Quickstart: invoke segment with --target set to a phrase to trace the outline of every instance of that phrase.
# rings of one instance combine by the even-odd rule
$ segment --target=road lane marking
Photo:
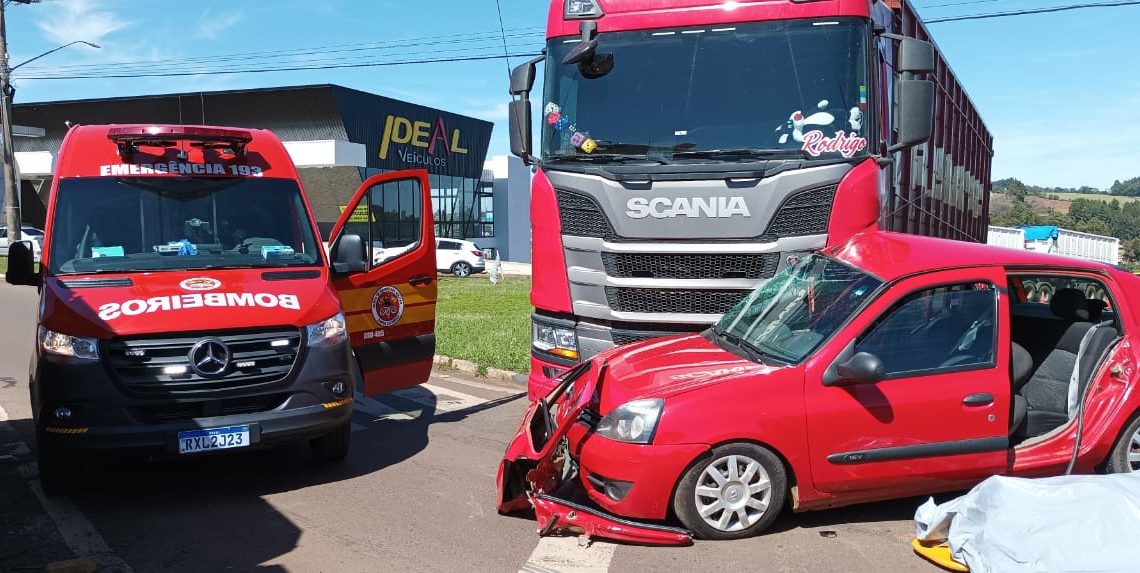
[[[446,412],[475,407],[491,400],[481,398],[450,389],[426,383],[419,385],[423,388],[435,394],[436,398],[436,408]]]
[[[519,569],[520,573],[600,573],[607,572],[616,550],[616,545],[596,541],[585,547],[580,546],[578,538],[573,536],[565,537],[544,536],[540,538],[539,542],[526,563]]]
[[[438,376],[445,379],[450,383],[455,383],[471,387],[512,395],[525,392],[525,388],[512,388],[488,384],[444,375]]]
[[[21,475],[55,524],[65,543],[77,556],[92,559],[99,567],[97,571],[111,573],[132,573],[132,569],[127,562],[113,552],[100,534],[69,497],[61,496],[48,497],[43,491],[38,480],[38,472],[34,463],[25,463],[18,468]]]
[[[356,400],[355,409],[375,417],[375,421],[388,419],[399,420],[411,420],[419,417],[419,413],[404,411],[381,401],[373,398],[362,395],[357,395]]]

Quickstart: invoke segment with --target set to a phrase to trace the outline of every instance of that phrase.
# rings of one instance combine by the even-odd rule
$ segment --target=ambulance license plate
[[[250,426],[246,425],[178,432],[179,454],[188,454],[215,450],[245,447],[250,445]]]

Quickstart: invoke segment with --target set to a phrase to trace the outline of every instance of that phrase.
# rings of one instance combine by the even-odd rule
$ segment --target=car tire
[[[781,514],[787,498],[787,475],[782,461],[768,449],[749,443],[733,443],[717,447],[690,467],[682,477],[674,493],[673,508],[680,521],[699,538],[715,540],[739,539],[758,535],[767,529]]]
[[[470,264],[463,261],[460,261],[453,264],[451,268],[452,274],[457,277],[466,277],[470,275],[472,270],[472,266]]]
[[[1125,473],[1140,472],[1140,412],[1127,425],[1110,452],[1105,468],[1108,473]]]
[[[319,437],[311,439],[309,443],[312,456],[316,461],[325,463],[341,461],[346,457],[350,449],[351,437],[351,425],[350,421],[346,421],[329,433]]]
[[[69,493],[75,490],[78,483],[77,476],[82,474],[81,468],[82,460],[75,458],[66,450],[57,446],[48,445],[41,438],[37,443],[37,461],[40,484],[46,495],[60,495]]]

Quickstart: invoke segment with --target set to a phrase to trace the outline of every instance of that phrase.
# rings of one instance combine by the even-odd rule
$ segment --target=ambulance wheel
[[[1138,413],[1125,428],[1111,452],[1107,461],[1106,468],[1108,473],[1125,473],[1140,472],[1140,413]]]
[[[347,421],[328,434],[311,439],[309,444],[313,458],[320,462],[334,462],[342,460],[346,457],[350,447],[351,439],[351,422]]]
[[[453,264],[451,268],[452,274],[457,277],[466,277],[471,274],[472,268],[470,264],[464,261],[460,261]]]
[[[683,524],[699,538],[716,540],[739,539],[754,536],[764,531],[778,518],[784,507],[787,493],[786,471],[780,459],[770,451],[755,444],[735,443],[715,448],[686,471],[675,491],[673,502],[674,510]]]
[[[37,441],[37,457],[39,478],[43,491],[49,495],[65,494],[74,490],[77,484],[77,476],[81,474],[79,462],[70,456],[68,451],[57,446],[47,445],[42,439]]]

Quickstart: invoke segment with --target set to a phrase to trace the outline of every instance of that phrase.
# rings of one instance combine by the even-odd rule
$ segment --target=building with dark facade
[[[503,259],[529,261],[529,188],[511,194],[507,188],[521,185],[519,165],[509,164],[513,177],[495,180],[508,166],[507,157],[488,161],[487,154],[493,123],[339,86],[327,84],[256,89],[13,104],[14,124],[44,129],[44,137],[14,137],[21,189],[22,221],[42,229],[55,157],[70,124],[131,123],[197,124],[270,129],[283,141],[297,167],[324,237],[328,232],[361,182],[370,175],[395,170],[421,168],[429,171],[437,236],[469,239],[488,249],[496,249]]]

